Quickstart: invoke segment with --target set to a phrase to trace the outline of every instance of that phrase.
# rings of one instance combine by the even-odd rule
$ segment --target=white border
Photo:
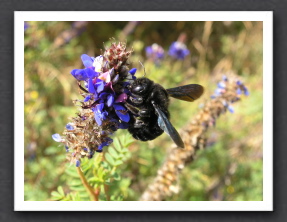
[[[15,71],[14,76],[14,87],[15,91],[14,98],[15,111],[14,124],[14,155],[14,210],[17,211],[272,211],[273,209],[273,106],[273,12],[270,11],[258,12],[245,11],[241,12],[224,12],[220,11],[214,12],[199,11],[195,12],[191,11],[153,12],[134,11],[126,12],[93,11],[77,12],[61,12],[57,11],[43,12],[22,12],[17,11],[14,15],[14,20],[15,24],[14,29],[15,50],[14,67]],[[24,38],[24,21],[74,21],[75,17],[79,21],[120,21],[128,21],[132,20],[137,21],[263,21],[263,96],[263,115],[264,119],[263,124],[263,136],[264,140],[263,149],[263,201],[219,201],[215,202],[209,201],[163,201],[159,203],[152,201],[125,201],[121,202],[115,201],[108,201],[94,202],[84,201],[80,202],[24,201],[24,114]]]

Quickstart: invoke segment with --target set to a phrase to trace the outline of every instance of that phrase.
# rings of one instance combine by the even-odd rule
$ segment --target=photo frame
[[[284,23],[286,3],[282,1],[273,2],[267,1],[255,1],[246,3],[245,1],[237,1],[236,4],[230,4],[230,1],[217,1],[216,4],[212,1],[197,2],[175,1],[161,1],[159,0],[151,2],[141,1],[132,2],[123,0],[120,5],[110,1],[100,1],[94,2],[83,0],[80,5],[78,1],[62,2],[49,2],[38,1],[20,2],[15,5],[13,1],[4,1],[1,8],[2,25],[2,29],[0,45],[3,52],[0,56],[3,69],[9,73],[13,73],[13,60],[19,49],[14,48],[13,34],[14,32],[13,15],[14,11],[62,11],[66,10],[75,11],[79,10],[84,11],[96,10],[99,11],[126,11],[130,10],[139,11],[145,10],[146,11],[154,10],[163,11],[175,10],[184,11],[208,11],[213,10],[236,11],[269,11],[274,10],[274,77],[273,81],[274,89],[273,111],[274,131],[274,178],[274,212],[262,213],[264,212],[151,212],[112,212],[107,214],[106,212],[87,212],[83,213],[75,212],[13,212],[14,198],[14,192],[13,185],[17,186],[14,180],[14,152],[13,145],[14,115],[17,111],[11,102],[14,92],[13,84],[15,76],[2,73],[2,90],[1,98],[2,104],[5,109],[1,109],[2,115],[8,117],[1,120],[0,127],[5,130],[1,136],[2,146],[7,148],[5,151],[6,154],[1,156],[1,173],[2,179],[0,182],[1,187],[2,205],[0,214],[1,218],[10,219],[17,221],[32,221],[47,220],[62,221],[64,216],[72,221],[80,219],[84,221],[95,220],[92,218],[102,219],[106,221],[121,221],[142,220],[144,221],[154,219],[169,221],[180,220],[186,221],[191,219],[196,220],[213,221],[217,220],[224,221],[251,221],[255,220],[266,221],[272,220],[277,221],[283,221],[286,216],[286,212],[283,207],[287,204],[284,192],[284,186],[287,178],[284,171],[286,151],[283,146],[286,132],[285,113],[285,104],[281,95],[284,95],[286,91],[284,84],[285,80],[285,69],[284,65],[286,50]]]
[[[68,211],[93,210],[103,211],[110,210],[124,210],[128,209],[134,211],[148,210],[149,211],[210,211],[217,210],[221,211],[226,210],[234,211],[239,210],[249,211],[254,210],[271,211],[273,205],[272,198],[272,158],[273,154],[272,145],[272,93],[269,92],[272,87],[272,38],[272,12],[111,12],[107,11],[94,13],[95,12],[50,12],[15,12],[15,49],[22,48],[24,44],[22,36],[20,34],[23,30],[23,25],[25,21],[46,21],[50,20],[57,21],[73,21],[75,16],[79,17],[83,21],[114,21],[120,18],[124,21],[128,21],[130,17],[139,21],[165,21],[169,20],[182,21],[263,21],[263,61],[270,61],[268,62],[263,62],[263,79],[264,101],[263,112],[264,116],[263,127],[263,136],[264,140],[263,147],[263,176],[263,201],[231,201],[210,202],[198,201],[194,202],[170,201],[161,202],[159,205],[157,202],[146,202],[142,201],[134,202],[126,201],[122,203],[117,201],[107,202],[98,202],[92,205],[88,202],[82,202],[80,206],[77,202],[53,202],[23,201],[24,193],[24,173],[20,170],[23,163],[24,150],[15,152],[15,210],[19,211],[30,210],[57,210],[59,209]],[[15,109],[23,112],[24,110],[22,97],[24,76],[18,77],[18,73],[24,73],[23,66],[24,54],[19,52],[15,56],[15,94],[16,96]],[[23,115],[15,114],[15,130],[15,147],[20,147],[24,142],[23,134],[24,128],[19,127],[24,125]]]

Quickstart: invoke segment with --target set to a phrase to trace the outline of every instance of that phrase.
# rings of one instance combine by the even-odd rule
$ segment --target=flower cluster
[[[124,105],[130,93],[127,87],[136,77],[134,76],[136,72],[135,68],[129,70],[127,61],[131,52],[126,50],[126,46],[122,43],[112,43],[110,47],[105,50],[103,54],[95,58],[84,54],[81,57],[83,64],[85,68],[72,70],[71,73],[78,82],[84,100],[78,100],[74,103],[81,103],[81,108],[76,117],[72,118],[71,122],[67,124],[64,132],[64,136],[55,133],[52,137],[55,141],[63,143],[68,153],[68,157],[76,166],[80,166],[80,159],[86,156],[90,159],[95,152],[102,152],[104,146],[107,146],[113,142],[109,136],[118,129],[127,129],[131,114]]]
[[[169,55],[176,59],[183,60],[188,54],[189,56],[190,51],[186,48],[188,47],[182,42],[180,41],[176,41],[172,43],[169,49]]]
[[[161,46],[156,43],[155,43],[150,46],[146,47],[146,56],[157,64],[158,64],[160,60],[164,58],[164,50]]]
[[[240,99],[240,97],[242,94],[242,93],[247,96],[249,95],[249,92],[245,85],[239,80],[237,80],[236,83],[236,85],[232,87],[236,87],[235,93],[236,91],[236,96],[229,102],[223,101],[225,107],[232,113],[234,113],[234,109],[233,106],[230,105],[230,103],[233,103]],[[228,91],[228,79],[225,75],[222,77],[222,81],[220,81],[217,85],[217,87],[214,93],[211,97],[213,99],[214,99],[223,95]]]

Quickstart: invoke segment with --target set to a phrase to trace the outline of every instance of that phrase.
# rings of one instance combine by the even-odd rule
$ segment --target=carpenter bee
[[[201,85],[195,84],[191,84],[168,89],[164,89],[161,85],[155,83],[151,80],[145,77],[135,79],[131,84],[127,86],[131,94],[125,104],[126,107],[133,115],[129,123],[128,130],[133,137],[138,140],[145,141],[152,140],[159,136],[164,132],[168,134],[178,147],[184,148],[184,144],[179,134],[169,121],[170,115],[168,110],[169,100],[169,96],[186,101],[191,102],[199,98],[203,93],[204,89]]]

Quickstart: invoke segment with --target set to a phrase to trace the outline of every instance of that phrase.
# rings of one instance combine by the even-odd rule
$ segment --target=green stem
[[[77,169],[77,173],[78,173],[82,182],[82,183],[86,189],[90,196],[90,199],[93,201],[98,201],[98,198],[99,192],[96,192],[92,189],[94,188],[90,186],[85,177],[83,173],[80,168],[80,167],[75,168]]]

